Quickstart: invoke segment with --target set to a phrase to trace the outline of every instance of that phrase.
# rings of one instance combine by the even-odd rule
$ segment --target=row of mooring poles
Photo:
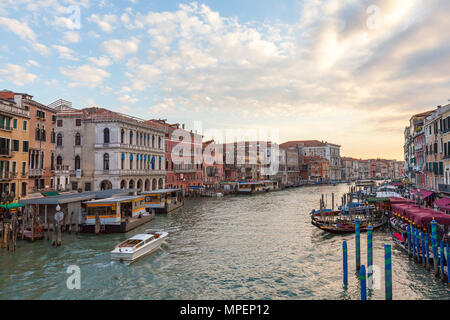
[[[441,239],[440,243],[437,238],[437,224],[435,220],[431,220],[431,239],[429,238],[429,234],[418,229],[411,224],[407,226],[408,246],[408,253],[416,262],[421,264],[428,270],[433,269],[433,273],[436,277],[440,277],[443,282],[446,278],[445,269],[445,250],[447,253],[447,269],[450,270],[449,251],[450,249],[448,244],[444,248],[444,243]],[[430,262],[430,243],[431,245],[431,251],[433,259],[433,266]],[[447,272],[447,286],[450,287],[450,280]]]
[[[360,222],[358,217],[355,222],[355,246],[356,270],[359,274],[360,285],[361,295],[360,293],[361,300],[367,300],[367,287],[372,290],[373,286],[373,228],[369,226],[367,231],[367,248],[368,252],[367,259],[367,274],[366,271],[366,267],[360,264]],[[385,300],[392,300],[392,266],[391,245],[385,244],[384,248],[385,274]],[[348,285],[348,252],[347,241],[343,241],[342,250],[343,248],[343,280],[344,288],[346,289]]]

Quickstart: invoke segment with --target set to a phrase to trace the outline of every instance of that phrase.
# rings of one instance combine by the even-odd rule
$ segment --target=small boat
[[[154,251],[159,248],[164,240],[168,236],[168,232],[156,231],[147,231],[143,234],[138,234],[123,242],[117,245],[111,252],[111,259],[121,261],[129,261],[131,262],[141,257]]]

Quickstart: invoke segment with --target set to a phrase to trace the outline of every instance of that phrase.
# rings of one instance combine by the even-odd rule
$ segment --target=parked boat
[[[325,210],[311,211],[311,223],[315,226],[322,230],[333,233],[350,233],[355,231],[355,223],[357,217],[360,222],[360,231],[366,231],[368,226],[372,226],[374,230],[384,225],[387,221],[387,218],[382,211],[376,211],[374,206],[360,206],[359,203],[353,203],[342,208],[343,210],[332,211],[328,209]]]
[[[184,205],[183,197],[181,189],[160,189],[141,193],[145,198],[145,206],[148,211],[154,210],[159,213],[167,213],[172,211]]]
[[[253,194],[267,191],[266,188],[264,181],[259,181],[257,182],[239,182],[238,189],[238,193],[243,194]]]
[[[138,234],[123,242],[117,245],[111,252],[111,259],[119,261],[134,261],[139,258],[154,251],[160,247],[163,241],[167,238],[168,234],[167,232],[159,231],[147,231],[143,234]]]
[[[147,212],[144,203],[145,197],[141,195],[136,196],[121,196],[89,201],[86,202],[87,208],[87,214],[85,222],[82,225],[82,232],[87,233],[100,232],[109,233],[126,232],[151,220],[154,218],[154,213]],[[95,231],[96,226],[101,230]]]

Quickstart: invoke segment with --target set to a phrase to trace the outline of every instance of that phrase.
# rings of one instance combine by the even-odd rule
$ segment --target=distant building
[[[290,141],[280,144],[280,147],[284,148],[291,147],[295,147],[303,156],[316,157],[321,157],[326,159],[329,161],[330,169],[330,180],[337,181],[342,179],[341,163],[340,156],[340,146],[336,144],[315,140],[300,140],[298,141]]]

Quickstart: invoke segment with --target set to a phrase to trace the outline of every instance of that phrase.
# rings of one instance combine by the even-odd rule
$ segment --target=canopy
[[[366,199],[366,202],[371,203],[379,203],[390,202],[390,198],[388,197],[382,197],[378,198],[372,197],[370,197]]]
[[[439,211],[434,210],[430,208],[420,208],[416,205],[403,203],[398,203],[396,204],[392,204],[392,209],[394,213],[398,214],[403,217],[408,219],[412,222],[421,227],[426,227],[433,219],[439,224],[446,225],[450,225],[450,215]]]
[[[415,190],[411,190],[411,193],[418,195],[420,195],[421,198],[424,199],[432,195],[434,193],[431,191],[423,190],[419,191]]]
[[[56,196],[60,194],[56,191],[49,191],[47,192],[41,192],[41,193],[44,197],[51,196]]]
[[[9,203],[11,204],[5,204],[7,205],[1,204],[0,207],[8,209],[18,208],[21,207],[25,207],[25,204],[13,203]]]
[[[442,210],[450,210],[450,198],[445,197],[440,199],[439,199],[435,201],[435,205],[441,209]]]

